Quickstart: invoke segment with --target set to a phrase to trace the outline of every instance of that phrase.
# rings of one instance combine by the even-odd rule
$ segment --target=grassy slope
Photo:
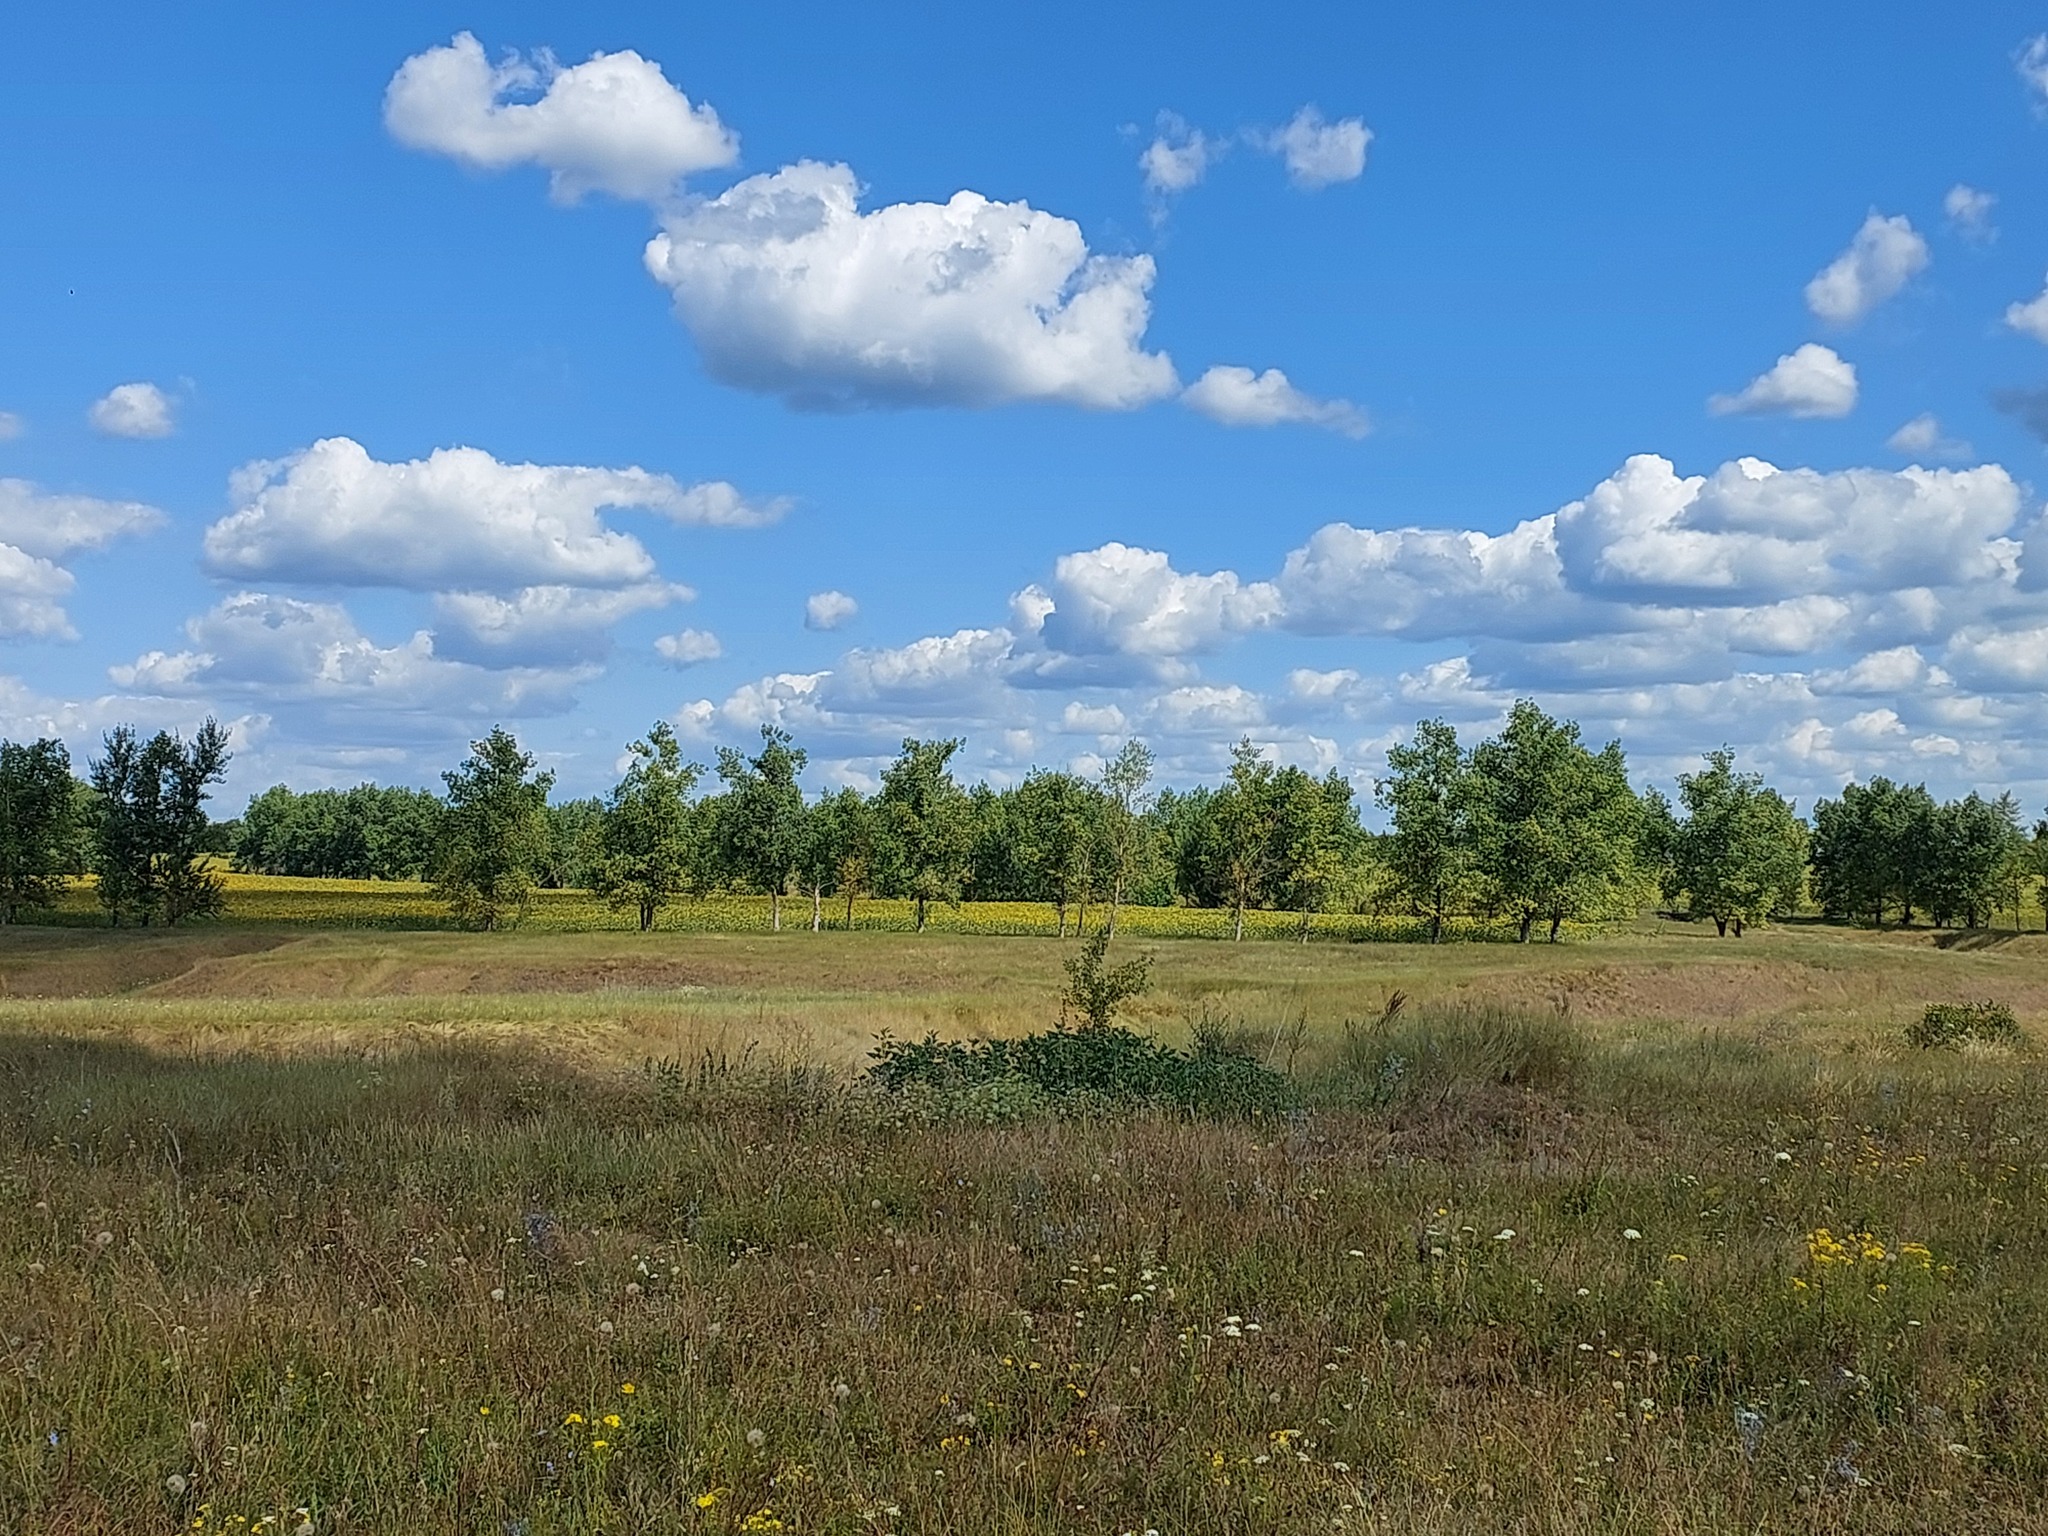
[[[2048,1012],[2048,947],[2031,937],[1973,950],[1918,936],[1779,929],[1737,942],[1657,925],[1556,948],[1163,943],[1142,1021],[1172,1036],[1209,1011],[1280,1038],[1307,1019],[1295,1065],[1322,1105],[1302,1123],[1264,1128],[1150,1120],[922,1125],[816,1074],[758,1066],[651,1080],[620,1067],[759,1039],[775,1054],[850,1063],[874,1029],[1015,1030],[1044,1022],[1064,951],[1051,942],[875,935],[92,934],[49,930],[0,933],[0,1211],[0,1530],[237,1529],[268,1514],[320,1530],[971,1532],[2034,1530],[2048,1461],[2046,1076],[2034,1057],[1904,1052],[1896,1028],[1931,998],[2002,996],[2037,1035]],[[1569,1001],[1571,1032],[1527,1050],[1423,1020],[1346,1052],[1343,1020],[1372,1016],[1396,987],[1421,1000]],[[1817,1230],[1859,1238],[1847,1263],[1815,1263]]]

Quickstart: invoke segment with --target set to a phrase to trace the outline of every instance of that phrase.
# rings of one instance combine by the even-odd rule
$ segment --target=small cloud
[[[1370,432],[1370,421],[1361,409],[1342,399],[1320,400],[1295,388],[1282,371],[1273,367],[1260,374],[1242,366],[1222,365],[1211,367],[1181,394],[1183,405],[1228,426],[1268,427],[1288,423],[1316,425],[1357,439]]]
[[[1715,415],[1783,413],[1797,418],[1837,418],[1847,416],[1857,403],[1858,385],[1855,367],[1824,345],[1808,343],[1779,358],[1775,365],[1735,395],[1718,394],[1709,399],[1709,411]]]
[[[1996,238],[1997,231],[1991,222],[1991,213],[1997,202],[1994,194],[1959,183],[1947,191],[1943,204],[1944,212],[1951,228],[1965,239],[1982,244]]]
[[[2044,287],[2044,291],[2033,299],[2025,302],[2017,302],[2008,306],[2004,318],[2007,326],[2048,345],[2048,287]]]
[[[1067,734],[1108,736],[1122,733],[1127,727],[1126,715],[1115,704],[1107,704],[1097,707],[1086,706],[1076,701],[1066,704],[1061,717],[1060,730]]]
[[[856,617],[859,611],[858,603],[850,596],[837,590],[828,590],[813,594],[807,599],[805,607],[805,628],[815,631],[832,631],[842,627]]]
[[[1284,127],[1256,137],[1261,147],[1284,158],[1291,179],[1302,190],[1319,190],[1333,184],[1354,180],[1362,175],[1373,134],[1357,116],[1328,123],[1314,105],[1304,105]]]
[[[11,441],[23,435],[26,425],[20,416],[12,412],[0,411],[0,441]]]
[[[1959,460],[1973,457],[1973,449],[1968,442],[1944,436],[1938,419],[1932,413],[1922,413],[1904,424],[1887,439],[1887,446],[1899,453],[1913,457],[1940,460]]]
[[[2038,34],[2027,42],[2015,57],[2015,68],[2020,78],[2037,99],[2037,107],[2048,102],[2048,34]]]
[[[722,645],[716,635],[708,631],[687,628],[675,634],[659,636],[654,643],[655,652],[671,666],[681,669],[718,659],[723,655]]]
[[[168,437],[174,429],[171,401],[156,385],[145,381],[118,385],[93,404],[88,414],[91,425],[103,435],[136,439]]]
[[[1885,217],[1872,210],[1847,248],[1807,284],[1804,295],[1809,309],[1815,316],[1835,324],[1853,325],[1897,293],[1916,275],[1928,266],[1931,259],[1926,242],[1905,216]]]
[[[1221,147],[1201,130],[1190,126],[1174,112],[1162,111],[1158,117],[1158,132],[1138,159],[1148,193],[1161,198],[1181,193],[1198,184],[1221,151]]]

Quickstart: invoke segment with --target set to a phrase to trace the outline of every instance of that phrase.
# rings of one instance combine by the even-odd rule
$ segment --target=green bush
[[[1924,1049],[1956,1046],[1971,1040],[2000,1044],[2017,1043],[2022,1037],[2012,1010],[2007,1004],[1989,1000],[1975,1003],[1929,1004],[1920,1020],[1908,1026],[1906,1036],[1909,1043]]]
[[[994,1095],[999,1103],[1041,1103],[1055,1111],[1150,1106],[1206,1117],[1266,1117],[1292,1108],[1296,1098],[1289,1078],[1260,1061],[1209,1036],[1200,1037],[1192,1051],[1183,1052],[1119,1026],[1062,1027],[1020,1038],[947,1043],[930,1034],[920,1041],[898,1041],[884,1035],[870,1054],[869,1078],[894,1094],[936,1095],[960,1107],[962,1118],[985,1118],[992,1108],[990,1088],[1002,1084],[1011,1091]]]

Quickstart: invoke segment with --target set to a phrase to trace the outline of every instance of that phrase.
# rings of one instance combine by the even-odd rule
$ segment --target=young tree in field
[[[0,924],[14,923],[23,911],[54,907],[65,886],[75,828],[75,790],[68,751],[61,740],[45,739],[25,744],[0,740]]]
[[[673,727],[663,720],[651,727],[645,739],[630,744],[631,763],[607,798],[595,830],[595,853],[591,861],[594,890],[616,909],[636,911],[641,932],[652,930],[657,913],[688,887],[693,853],[689,796],[702,772],[699,765],[684,763]]]
[[[1246,907],[1256,904],[1272,878],[1276,864],[1279,811],[1276,768],[1246,736],[1232,748],[1232,764],[1226,784],[1216,792],[1212,806],[1217,844],[1229,895],[1233,941],[1242,941]]]
[[[806,763],[808,754],[792,745],[790,734],[772,725],[761,726],[762,750],[751,759],[732,748],[719,748],[718,773],[728,787],[719,804],[715,837],[720,865],[730,875],[771,897],[771,931],[781,931],[781,902],[797,864],[802,845],[806,807],[797,779]]]
[[[1410,742],[1387,749],[1389,776],[1377,783],[1377,802],[1391,813],[1392,831],[1384,841],[1383,858],[1409,899],[1430,918],[1430,942],[1439,943],[1446,915],[1463,903],[1472,888],[1474,868],[1468,767],[1454,728],[1441,720],[1420,721]]]
[[[1517,701],[1500,736],[1478,744],[1471,756],[1474,841],[1479,872],[1493,902],[1517,916],[1520,941],[1527,943],[1534,921],[1547,917],[1553,943],[1564,920],[1624,907],[1638,878],[1636,843],[1642,806],[1627,781],[1625,761],[1617,742],[1591,754],[1581,743],[1577,723],[1552,720],[1530,700]]]
[[[1275,776],[1274,888],[1278,900],[1299,912],[1298,942],[1309,941],[1312,912],[1321,909],[1345,875],[1360,837],[1351,783],[1334,769],[1320,781],[1300,769],[1289,766]]]
[[[1016,791],[1014,807],[1015,863],[1033,899],[1050,901],[1056,908],[1057,936],[1065,938],[1069,905],[1078,902],[1084,926],[1087,897],[1095,882],[1098,833],[1103,806],[1094,789],[1070,773],[1043,771],[1031,773]]]
[[[1150,806],[1149,788],[1155,765],[1154,754],[1143,741],[1130,739],[1104,767],[1096,784],[1102,871],[1110,909],[1105,933],[1114,937],[1118,914],[1148,856],[1151,829],[1145,815]]]
[[[97,796],[96,855],[100,900],[117,926],[125,913],[146,927],[158,917],[172,927],[189,917],[216,915],[222,908],[223,882],[208,866],[205,848],[210,827],[205,808],[211,786],[223,779],[230,757],[227,732],[209,717],[189,744],[170,732],[160,732],[145,744],[129,726],[119,726],[105,737],[103,756],[90,764],[91,784]]]
[[[812,929],[816,933],[822,926],[822,899],[829,894],[844,897],[844,928],[852,931],[855,898],[871,887],[876,858],[876,817],[870,802],[851,786],[821,797],[807,814],[798,863],[799,874],[813,897]]]
[[[534,760],[503,727],[495,727],[487,737],[472,744],[472,754],[457,769],[443,774],[447,808],[441,820],[435,891],[462,924],[488,931],[511,925],[523,915],[531,896],[536,868],[549,850],[549,830],[544,810],[554,774],[534,771]]]
[[[948,764],[963,744],[959,739],[927,741],[905,738],[898,758],[884,772],[876,804],[886,892],[914,900],[917,932],[925,931],[931,901],[957,904],[969,861],[971,838],[966,796],[952,776]]]
[[[1779,793],[1764,786],[1760,774],[1735,772],[1733,753],[1725,748],[1706,754],[1707,768],[1679,777],[1678,786],[1684,819],[1676,824],[1670,842],[1672,881],[1693,914],[1711,917],[1724,937],[1731,924],[1739,938],[1748,924],[1765,922],[1772,913],[1795,908],[1804,892],[1808,840],[1806,829]]]

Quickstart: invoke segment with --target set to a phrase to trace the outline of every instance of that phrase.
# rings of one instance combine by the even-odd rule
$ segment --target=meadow
[[[343,892],[279,893],[302,907],[169,934],[62,926],[0,930],[0,1336],[0,1529],[18,1531],[1083,1533],[2029,1531],[2046,1528],[2048,1079],[2033,1045],[1918,1051],[1903,1036],[1928,1002],[1999,999],[2036,1040],[2048,1018],[2048,938],[1783,926],[1717,941],[1710,926],[1646,920],[1552,945],[1221,942],[1124,929],[1154,968],[1125,1022],[1175,1045],[1218,1035],[1287,1075],[1291,1107],[1267,1118],[1195,1118],[1154,1108],[885,1093],[860,1075],[874,1038],[1013,1036],[1054,1023],[1069,943],[967,932],[447,931],[304,916]]]

